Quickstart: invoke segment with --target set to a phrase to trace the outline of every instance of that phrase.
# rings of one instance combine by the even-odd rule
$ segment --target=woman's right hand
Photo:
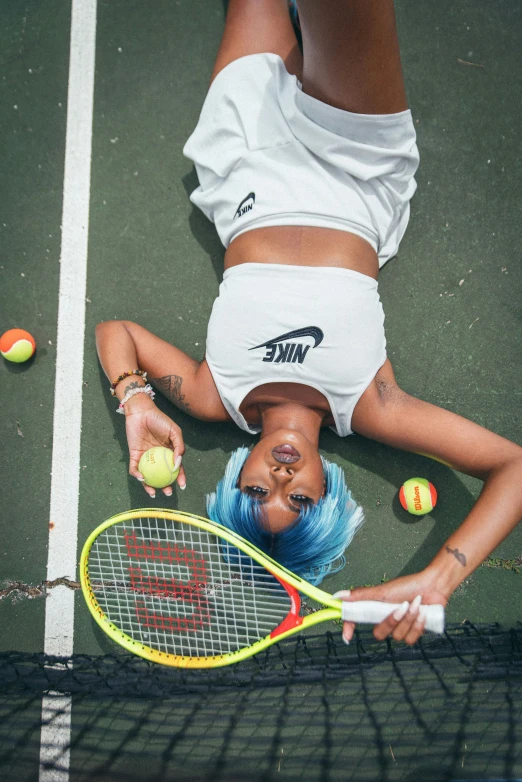
[[[181,490],[186,488],[186,477],[181,461],[185,448],[181,428],[166,415],[158,409],[152,400],[144,394],[138,394],[131,399],[125,404],[126,432],[130,456],[129,467],[129,473],[141,481],[145,480],[137,468],[141,457],[149,448],[160,446],[170,448],[174,453],[174,465],[180,465],[180,470],[176,481]],[[151,498],[155,498],[155,489],[143,483],[145,491]],[[167,496],[171,496],[173,487],[169,486],[163,489],[163,493]]]

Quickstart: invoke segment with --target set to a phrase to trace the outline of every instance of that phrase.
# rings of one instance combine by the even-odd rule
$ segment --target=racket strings
[[[130,520],[110,526],[97,537],[89,554],[89,577],[92,590],[101,609],[110,621],[132,639],[164,653],[195,657],[206,657],[230,653],[263,638],[281,623],[290,610],[290,598],[274,577],[263,567],[220,537],[189,523],[148,517]]]

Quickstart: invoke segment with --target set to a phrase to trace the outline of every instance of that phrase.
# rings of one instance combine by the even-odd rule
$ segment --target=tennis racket
[[[180,511],[141,509],[115,515],[95,529],[84,545],[80,565],[82,591],[94,619],[111,638],[129,651],[157,663],[186,668],[216,667],[235,663],[254,655],[280,640],[320,622],[337,619],[370,623],[380,622],[399,606],[375,601],[342,602],[290,572],[238,535],[214,522]],[[444,609],[440,604],[420,607],[427,629],[440,633],[444,631]],[[307,597],[304,605],[299,593]]]

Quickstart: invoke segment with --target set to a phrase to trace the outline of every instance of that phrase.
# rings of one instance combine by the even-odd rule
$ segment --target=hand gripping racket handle
[[[352,601],[354,602],[342,601],[342,620],[372,624],[378,624],[402,605],[378,601]],[[445,618],[444,606],[438,604],[433,605],[421,605],[419,608],[419,615],[426,618],[425,628],[435,633],[441,634],[444,632]]]

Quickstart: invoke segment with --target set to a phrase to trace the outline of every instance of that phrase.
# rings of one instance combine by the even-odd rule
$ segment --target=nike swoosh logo
[[[291,331],[273,339],[267,341],[248,350],[252,350],[269,346],[283,341],[306,336],[311,336],[314,340],[314,348],[318,346],[324,339],[324,333],[320,328],[311,326]]]
[[[255,203],[255,192],[251,192],[241,201],[236,210],[234,217],[235,217],[241,214],[241,210],[244,204],[251,199],[254,205]]]

